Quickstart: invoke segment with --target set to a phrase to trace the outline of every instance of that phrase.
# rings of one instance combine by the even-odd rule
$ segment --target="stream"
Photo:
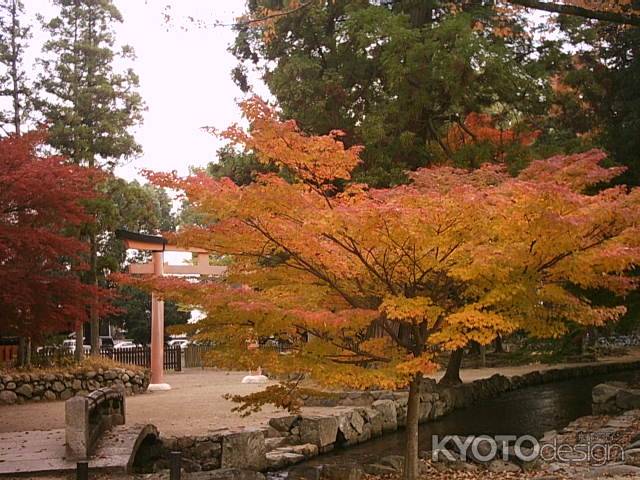
[[[628,381],[640,376],[639,371],[629,371],[610,374],[600,375],[545,384],[506,393],[496,398],[480,401],[468,408],[457,410],[442,418],[420,425],[420,450],[431,450],[431,435],[530,435],[540,438],[546,431],[560,429],[577,418],[591,414],[591,390],[595,386],[606,381]],[[402,429],[359,445],[340,449],[321,455],[302,464],[307,466],[342,463],[356,463],[361,464],[374,463],[382,457],[389,455],[402,455],[404,451],[404,436],[406,432]],[[286,478],[286,472],[277,472],[268,478],[275,479]]]

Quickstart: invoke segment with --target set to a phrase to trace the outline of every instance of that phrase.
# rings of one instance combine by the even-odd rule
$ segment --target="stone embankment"
[[[0,405],[29,402],[44,401],[66,400],[77,395],[84,395],[104,387],[121,386],[128,395],[146,392],[150,380],[149,371],[135,367],[130,369],[112,367],[107,369],[99,368],[94,370],[78,371],[50,371],[23,373],[0,373]]]
[[[341,392],[329,397],[305,398],[305,406],[335,406],[335,410],[326,416],[304,416],[297,415],[272,418],[267,428],[212,432],[208,435],[195,437],[162,438],[162,451],[182,451],[184,466],[187,471],[209,471],[217,469],[242,468],[257,471],[277,470],[286,468],[333,449],[358,444],[397,430],[406,424],[408,393],[404,392],[369,391],[365,392]],[[425,380],[422,387],[420,406],[420,422],[428,422],[439,418],[456,409],[467,407],[479,400],[492,398],[509,391],[546,383],[640,368],[640,362],[601,364],[549,370],[510,377],[498,375],[453,387],[439,386],[432,380]],[[166,456],[156,463],[156,468],[167,468]]]

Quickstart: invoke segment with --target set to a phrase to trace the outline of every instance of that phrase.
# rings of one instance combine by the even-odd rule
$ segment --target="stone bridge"
[[[75,397],[66,401],[65,429],[42,431],[12,432],[0,434],[0,476],[9,476],[74,471],[78,461],[87,461],[91,470],[131,473],[138,452],[141,446],[154,442],[160,437],[156,427],[152,425],[125,425],[125,397],[123,389],[105,388],[94,391],[86,397]]]

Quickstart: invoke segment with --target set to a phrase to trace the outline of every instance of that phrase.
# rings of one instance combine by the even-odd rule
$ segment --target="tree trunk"
[[[445,374],[439,383],[447,385],[456,385],[462,383],[460,376],[460,371],[464,350],[462,349],[458,349],[451,353]]]
[[[91,340],[90,338],[91,350],[91,356],[100,356],[100,320],[98,312],[98,304],[96,299],[95,301],[91,303],[90,310]],[[98,285],[97,264],[97,242],[96,235],[92,233],[90,240],[90,248],[91,282],[97,289]]]
[[[494,352],[497,353],[504,353],[504,350],[502,338],[500,334],[498,334],[495,340],[495,348]]]
[[[486,345],[481,345],[479,346],[480,352],[480,362],[481,368],[485,368],[486,366]]]
[[[403,480],[416,480],[419,475],[419,465],[418,460],[419,438],[418,434],[420,411],[420,398],[422,375],[418,373],[415,375],[410,384],[407,412],[406,431],[406,444],[404,470]]]
[[[24,367],[26,362],[26,338],[22,336],[20,336],[18,340],[18,347],[17,366],[20,367]]]
[[[79,322],[76,326],[75,333],[76,342],[74,356],[75,360],[79,362],[84,359],[84,331],[83,322]]]
[[[13,122],[16,136],[21,136],[21,110],[19,94],[20,89],[19,78],[20,74],[18,70],[18,58],[19,54],[17,41],[19,24],[18,23],[18,15],[17,2],[14,0],[11,5],[12,24],[11,31],[11,68],[10,75],[12,82],[13,110]]]
[[[32,354],[32,344],[31,337],[27,337],[26,342],[25,357],[24,362],[24,366],[28,368],[31,366]]]

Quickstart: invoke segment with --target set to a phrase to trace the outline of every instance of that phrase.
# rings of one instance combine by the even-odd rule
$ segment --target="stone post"
[[[89,403],[86,397],[77,396],[70,399],[65,402],[65,431],[66,447],[68,458],[74,460],[83,460],[88,458],[89,452],[90,433],[89,424]]]

